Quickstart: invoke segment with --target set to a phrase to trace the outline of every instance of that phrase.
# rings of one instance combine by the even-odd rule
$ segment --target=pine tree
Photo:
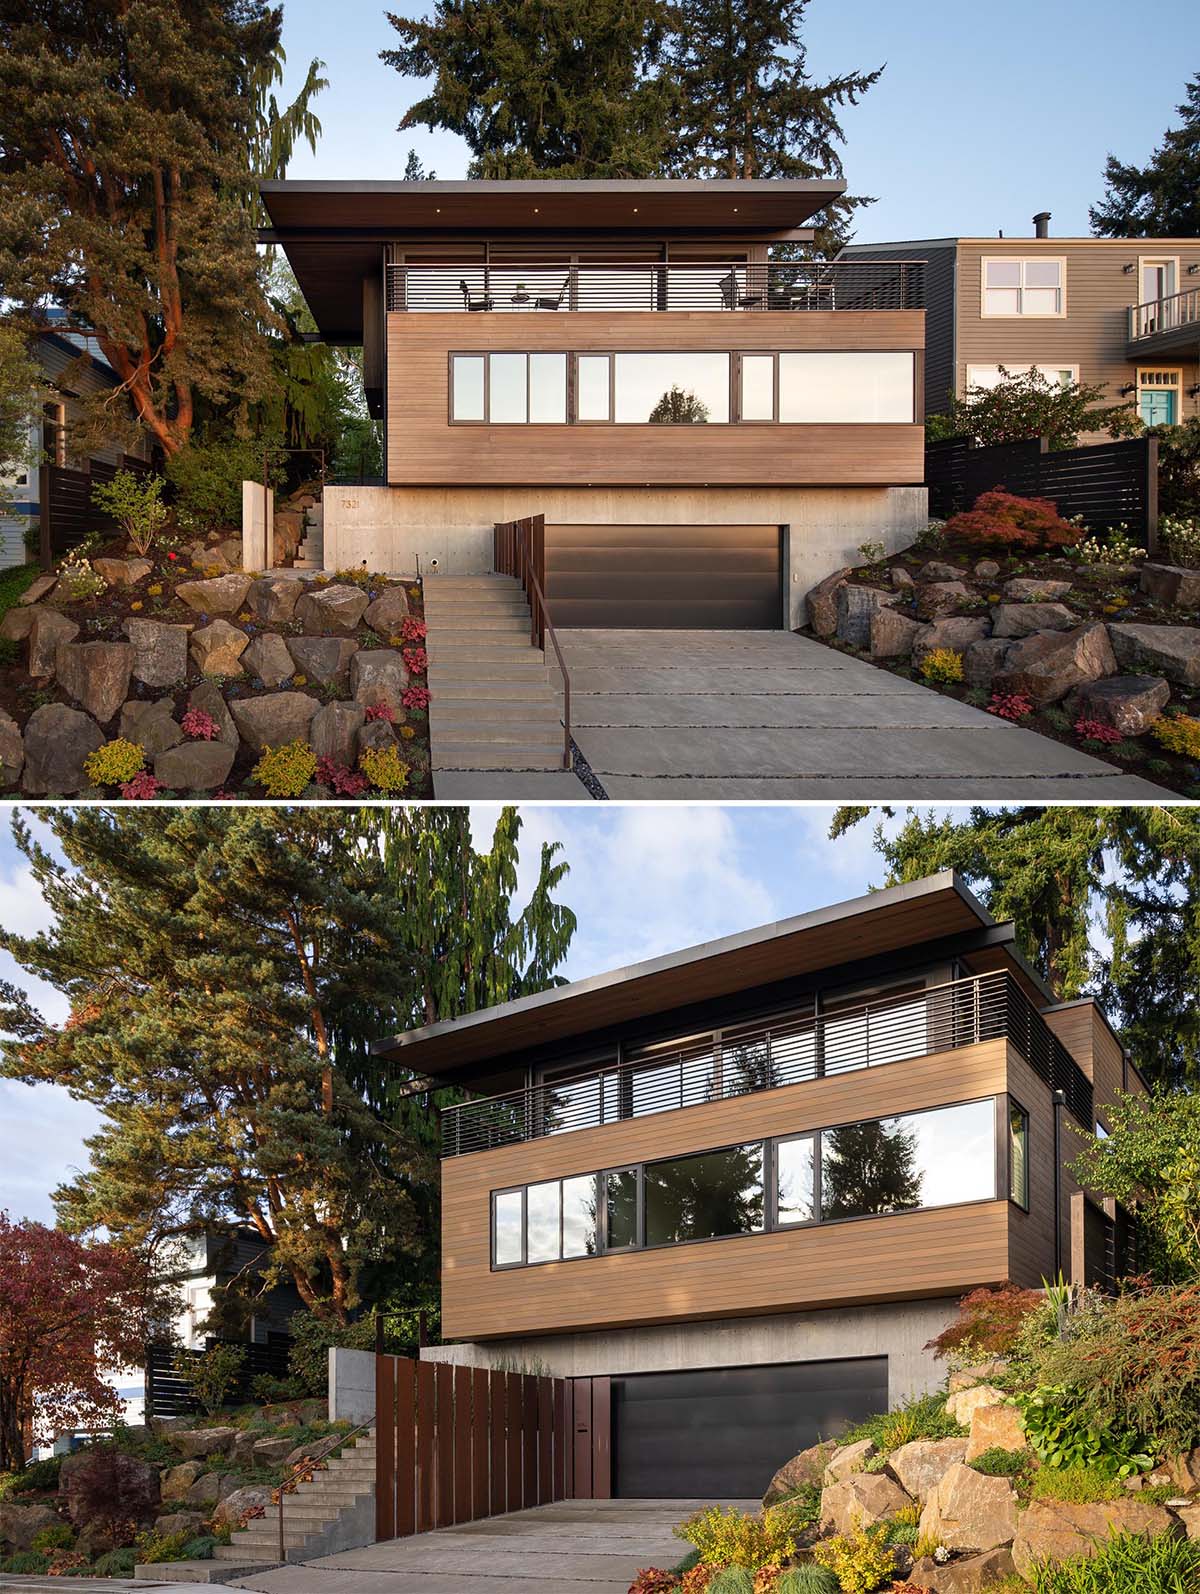
[[[808,0],[679,0],[674,8],[669,69],[680,93],[681,112],[669,165],[673,174],[691,177],[748,179],[842,177],[843,171],[839,147],[845,137],[837,114],[844,106],[853,105],[879,79],[883,67],[867,72],[850,72],[817,82],[808,73],[803,33]],[[828,207],[814,246],[816,254],[829,255],[847,239],[852,212],[872,200],[849,196]]]
[[[428,94],[406,110],[399,129],[421,125],[446,128],[464,138],[472,154],[469,177],[490,179],[567,178],[592,179],[647,177],[658,173],[664,161],[677,99],[674,88],[657,70],[668,18],[667,0],[437,0],[431,17],[387,15],[402,42],[380,56],[405,77],[434,79]]]
[[[666,391],[655,404],[648,417],[651,424],[698,424],[707,422],[709,418],[709,409],[696,394],[682,389],[676,384]]]
[[[1200,234],[1200,75],[1187,82],[1184,102],[1177,107],[1182,124],[1169,129],[1145,168],[1125,164],[1109,153],[1105,168],[1106,191],[1101,201],[1088,212],[1094,233],[1104,237],[1194,237]]]
[[[822,1135],[821,1207],[823,1217],[830,1218],[883,1214],[914,1209],[920,1204],[922,1180],[916,1158],[917,1146],[916,1131],[890,1127],[886,1122],[870,1122],[839,1127]]]

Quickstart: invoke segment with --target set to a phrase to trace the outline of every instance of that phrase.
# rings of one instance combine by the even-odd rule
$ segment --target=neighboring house
[[[1001,365],[1016,373],[1036,365],[1051,380],[1102,384],[1107,403],[1134,402],[1147,425],[1175,424],[1200,414],[1200,239],[1055,238],[1049,235],[1049,212],[1034,217],[1034,237],[954,238],[850,245],[838,257],[850,263],[918,259],[926,261],[926,414],[939,413],[971,386],[988,387],[999,380]]]
[[[844,190],[829,181],[663,181],[581,182],[265,182],[260,188],[272,225],[260,235],[283,248],[325,341],[363,345],[365,388],[371,414],[384,419],[386,486],[329,489],[324,504],[325,565],[466,573],[490,570],[494,523],[544,513],[550,616],[560,625],[776,627],[803,623],[803,595],[818,579],[854,559],[863,540],[903,546],[924,524],[921,267],[885,262],[771,262],[772,247],[809,240],[807,221]]]
[[[996,924],[953,873],[944,873],[376,1043],[394,1064],[477,1095],[443,1114],[442,1326],[447,1342],[424,1357],[610,1381],[614,1494],[655,1497],[753,1497],[799,1448],[943,1381],[945,1371],[926,1348],[970,1288],[1012,1280],[1035,1288],[1058,1273],[1107,1285],[1134,1263],[1126,1214],[1079,1191],[1065,1167],[1121,1089],[1145,1089],[1092,999],[1059,1004],[1018,951],[1012,924]]]
[[[248,1281],[251,1291],[269,1259],[270,1247],[252,1227],[239,1227],[230,1231],[210,1230],[206,1234],[179,1241],[171,1261],[171,1278],[178,1284],[181,1301],[180,1312],[167,1334],[186,1350],[203,1350],[212,1331],[205,1331],[204,1322],[217,1301],[219,1292],[239,1280]],[[304,1307],[292,1282],[278,1284],[257,1299],[244,1336],[248,1343],[268,1344],[273,1336],[287,1334],[292,1317]]]
[[[82,457],[72,447],[71,426],[78,417],[80,396],[118,387],[120,379],[101,354],[96,337],[64,327],[62,331],[45,329],[36,339],[34,355],[46,378],[41,410],[29,417],[29,450],[51,466],[108,476],[131,459],[142,465],[150,463],[153,451],[150,435],[142,433],[130,451],[122,442],[95,448]],[[41,511],[38,469],[36,465],[5,473],[0,465],[0,485],[7,490],[0,502],[0,569],[23,564],[32,557],[25,540]],[[86,366],[79,363],[81,352],[90,356]],[[51,311],[52,321],[61,318]]]

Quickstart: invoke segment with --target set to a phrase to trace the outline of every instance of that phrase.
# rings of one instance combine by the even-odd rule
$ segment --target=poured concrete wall
[[[803,599],[809,588],[836,569],[859,561],[858,544],[881,541],[889,553],[907,546],[928,522],[927,491],[924,487],[574,488],[463,487],[459,488],[350,487],[330,485],[324,494],[324,564],[330,571],[360,566],[395,574],[477,574],[491,570],[493,524],[541,512],[552,523],[681,525],[694,524],[772,524],[788,526],[789,623],[793,629],[804,622]]]
[[[421,1352],[422,1359],[534,1372],[562,1377],[628,1374],[887,1355],[889,1371],[889,1403],[893,1407],[911,1395],[935,1391],[944,1385],[947,1369],[923,1347],[949,1323],[956,1310],[955,1299],[943,1298],[886,1305],[661,1326],[428,1347]]]
[[[329,1416],[331,1421],[345,1420],[356,1427],[375,1416],[375,1382],[376,1360],[373,1352],[331,1346],[328,1351],[328,1382]]]

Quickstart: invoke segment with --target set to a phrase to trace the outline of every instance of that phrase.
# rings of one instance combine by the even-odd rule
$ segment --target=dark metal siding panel
[[[853,246],[846,259],[923,260],[926,264],[924,279],[925,314],[925,370],[924,393],[926,415],[943,412],[955,391],[955,329],[956,247],[951,243],[941,245],[901,244],[891,246]]]

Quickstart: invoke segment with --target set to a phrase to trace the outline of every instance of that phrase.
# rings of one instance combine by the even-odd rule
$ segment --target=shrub
[[[175,1370],[177,1375],[186,1382],[192,1394],[206,1415],[212,1416],[224,1405],[246,1360],[246,1348],[240,1345],[216,1344],[199,1356],[184,1354],[179,1357]]]
[[[890,1412],[871,1417],[842,1436],[841,1443],[848,1444],[869,1438],[885,1456],[905,1444],[918,1439],[934,1440],[965,1435],[966,1431],[946,1410],[945,1397],[936,1393],[909,1398]]]
[[[755,1515],[749,1515],[732,1508],[713,1506],[699,1512],[674,1529],[675,1535],[693,1544],[700,1554],[701,1561],[709,1565],[736,1565],[755,1571],[762,1567],[778,1565],[792,1555],[804,1526],[797,1512],[784,1503],[766,1509]]]
[[[139,1564],[154,1564],[184,1559],[184,1549],[191,1537],[187,1529],[167,1535],[152,1529],[137,1536],[136,1545]]]
[[[782,1571],[776,1587],[776,1594],[839,1594],[840,1585],[833,1571],[818,1564],[807,1563]]]
[[[1167,750],[1184,757],[1200,760],[1200,719],[1184,714],[1169,716],[1161,716],[1153,723],[1151,730],[1156,740]]]
[[[6,1491],[0,1491],[0,1498],[5,1493],[25,1493],[57,1490],[64,1457],[57,1455],[42,1460],[29,1463],[21,1473],[13,1475]]]
[[[707,1586],[706,1594],[755,1594],[757,1579],[749,1569],[739,1566],[729,1566],[718,1570],[711,1576]]]
[[[426,650],[420,647],[410,647],[402,650],[402,659],[410,674],[422,676],[426,674],[428,663]]]
[[[79,1550],[61,1549],[51,1553],[47,1567],[47,1574],[52,1577],[61,1576],[76,1576],[90,1569],[88,1556]]]
[[[1165,516],[1159,521],[1159,535],[1169,557],[1177,563],[1189,566],[1200,565],[1200,516],[1181,517]]]
[[[174,487],[177,518],[198,532],[240,526],[242,518],[242,484],[244,480],[262,482],[264,463],[263,445],[252,439],[229,438],[218,441],[194,441],[171,457],[165,468],[167,477]],[[271,465],[271,485],[280,485],[283,472],[278,465]]]
[[[961,653],[949,648],[934,648],[924,655],[919,666],[921,674],[926,681],[947,684],[957,683],[963,681],[963,657]]]
[[[1033,702],[1026,694],[1017,693],[1009,694],[994,693],[987,705],[987,712],[1017,723],[1033,714]]]
[[[153,1516],[158,1502],[157,1478],[149,1478],[134,1458],[109,1445],[93,1447],[72,1473],[72,1488],[81,1519],[88,1522],[90,1532],[98,1528],[111,1549],[128,1543],[138,1522]]]
[[[1147,550],[1135,544],[1128,532],[1128,528],[1123,524],[1118,528],[1110,529],[1102,539],[1095,537],[1085,537],[1074,543],[1065,551],[1079,564],[1106,566],[1127,566],[1146,556]]]
[[[1110,1471],[1075,1464],[1058,1468],[1042,1467],[1034,1475],[1031,1486],[1031,1497],[1081,1504],[1104,1502],[1122,1498],[1126,1491]]]
[[[979,1360],[1008,1354],[1015,1346],[1021,1329],[1028,1316],[1045,1305],[1041,1292],[1007,1283],[997,1288],[985,1287],[971,1291],[959,1300],[957,1317],[924,1348],[934,1350],[937,1356],[960,1366]]]
[[[252,777],[270,797],[295,797],[300,795],[313,780],[316,772],[317,759],[309,743],[300,738],[278,748],[265,748],[252,772]]]
[[[972,509],[951,517],[944,525],[944,536],[972,546],[1019,548],[1045,550],[1074,544],[1078,537],[1078,527],[1060,517],[1053,502],[1046,499],[1020,497],[999,489],[980,495]]]
[[[401,625],[400,634],[402,642],[420,642],[425,640],[427,636],[427,627],[424,621],[414,616],[406,616]]]
[[[374,722],[379,721],[391,724],[395,722],[395,712],[389,703],[383,702],[366,706],[364,713],[364,722]]]
[[[1100,1428],[1083,1408],[1079,1390],[1066,1384],[1045,1385],[1012,1397],[1021,1412],[1029,1445],[1044,1466],[1052,1468],[1087,1467],[1108,1471],[1110,1475],[1124,1477],[1151,1469],[1154,1459],[1146,1453],[1140,1436],[1127,1426],[1128,1418],[1123,1412],[1116,1425]]]
[[[120,785],[130,781],[144,767],[145,757],[143,748],[139,745],[119,736],[88,755],[84,762],[84,771],[93,785]]]
[[[133,1578],[137,1557],[135,1551],[127,1547],[107,1552],[96,1561],[92,1570],[95,1575],[101,1577],[112,1577]]]
[[[47,1526],[35,1534],[29,1546],[36,1551],[48,1553],[57,1550],[70,1548],[73,1544],[76,1535],[70,1524],[62,1523]]]
[[[1025,1470],[1028,1465],[1028,1457],[1026,1452],[1008,1450],[996,1445],[984,1451],[968,1464],[980,1474],[991,1476],[1014,1476]]]
[[[338,795],[357,796],[369,788],[369,780],[364,774],[354,771],[332,759],[324,756],[318,759],[316,769],[317,783],[332,788]]]
[[[163,478],[155,474],[138,475],[122,469],[110,481],[93,487],[91,494],[92,501],[111,516],[122,529],[137,553],[143,557],[148,553],[167,518],[167,509],[162,502]]]
[[[860,562],[865,565],[875,564],[883,560],[886,554],[886,548],[883,542],[875,540],[867,540],[857,546],[857,551],[860,557]]]
[[[1096,720],[1081,716],[1075,722],[1073,728],[1075,734],[1083,740],[1096,742],[1107,745],[1112,745],[1124,739],[1122,732],[1115,727]]]
[[[1033,1569],[1032,1582],[1036,1594],[1151,1594],[1196,1594],[1200,1589],[1200,1543],[1166,1534],[1156,1537],[1138,1534],[1116,1533],[1093,1556],[1076,1558],[1056,1564],[1041,1563]]]
[[[191,739],[211,741],[219,736],[220,728],[215,720],[207,712],[197,709],[189,709],[182,717],[180,723],[184,735]]]
[[[870,1594],[893,1576],[895,1569],[895,1553],[886,1542],[883,1530],[878,1528],[868,1530],[860,1528],[850,1534],[836,1535],[815,1545],[813,1553],[818,1564],[829,1568],[836,1576],[844,1594]]]
[[[166,788],[160,779],[147,771],[140,771],[129,781],[122,784],[119,789],[122,797],[127,800],[153,800]]]
[[[651,1568],[639,1570],[630,1586],[629,1594],[671,1594],[678,1589],[679,1582],[673,1573],[660,1569]]]
[[[402,704],[407,709],[427,709],[430,699],[430,693],[427,687],[411,685],[402,694]]]
[[[108,589],[103,577],[95,571],[81,545],[63,559],[59,566],[59,590],[65,592],[71,602],[83,602],[100,595]]]
[[[406,788],[410,772],[409,765],[402,761],[394,744],[386,747],[367,748],[359,757],[359,768],[376,789],[386,792],[399,792]]]
[[[681,1576],[701,1563],[699,1551],[693,1548],[670,1569],[677,1576]]]
[[[48,1569],[49,1559],[45,1554],[32,1550],[17,1553],[0,1562],[0,1567],[6,1572],[16,1574],[44,1575]]]
[[[180,1559],[185,1560],[206,1560],[213,1559],[215,1547],[218,1541],[213,1535],[198,1535],[187,1540],[183,1547]]]
[[[251,1379],[249,1388],[253,1400],[261,1404],[268,1404],[293,1400],[303,1398],[306,1393],[296,1378],[281,1377],[261,1372]]]

